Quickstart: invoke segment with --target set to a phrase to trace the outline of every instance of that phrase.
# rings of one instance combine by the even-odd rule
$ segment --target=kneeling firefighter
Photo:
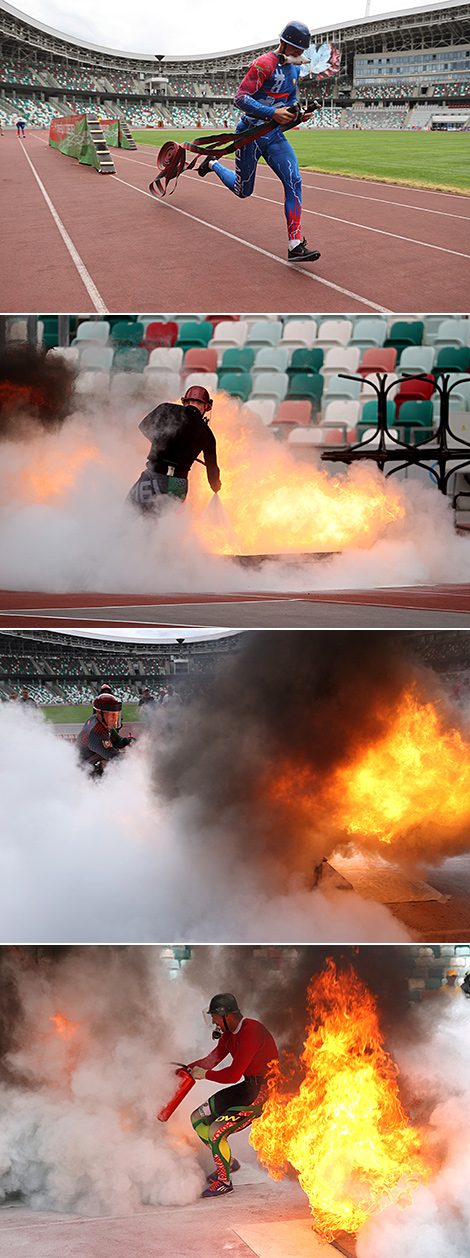
[[[94,776],[101,776],[106,762],[119,756],[124,748],[133,741],[132,737],[121,737],[118,731],[122,722],[122,702],[112,694],[104,691],[93,701],[93,713],[77,736],[76,742],[80,763],[89,767]]]
[[[214,1025],[213,1036],[219,1043],[207,1057],[189,1064],[187,1070],[195,1080],[206,1078],[214,1082],[235,1085],[223,1089],[213,1095],[191,1115],[192,1124],[199,1137],[211,1149],[216,1171],[208,1177],[208,1186],[201,1196],[210,1198],[233,1191],[231,1172],[239,1169],[239,1164],[231,1155],[228,1136],[246,1128],[260,1115],[268,1095],[267,1076],[270,1063],[278,1059],[278,1051],[273,1037],[263,1024],[253,1019],[243,1017],[234,994],[222,993],[213,997],[204,1017]],[[218,1071],[213,1068],[228,1056],[232,1056],[232,1064]]]
[[[150,412],[138,426],[151,443],[146,468],[128,494],[128,499],[144,512],[163,506],[166,496],[184,501],[188,491],[188,473],[199,454],[203,452],[208,481],[213,492],[217,493],[222,486],[218,467],[215,436],[207,424],[213,403],[207,390],[201,386],[195,385],[187,389],[181,404],[163,403]]]

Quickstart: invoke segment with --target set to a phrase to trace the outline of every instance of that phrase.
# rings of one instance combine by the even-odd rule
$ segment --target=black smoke
[[[25,344],[8,348],[0,354],[0,440],[27,440],[42,430],[47,433],[58,431],[69,412],[74,374],[73,368],[61,357],[48,354],[46,350]]]

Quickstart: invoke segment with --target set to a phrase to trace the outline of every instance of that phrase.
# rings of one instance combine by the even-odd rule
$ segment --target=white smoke
[[[256,570],[242,568],[228,559],[205,553],[194,527],[203,509],[187,503],[183,509],[169,505],[158,521],[140,516],[125,500],[127,492],[144,467],[149,447],[132,418],[97,407],[94,415],[74,415],[57,434],[37,436],[27,443],[3,442],[0,481],[0,587],[70,593],[77,590],[131,593],[289,590],[295,592],[317,589],[350,588],[466,580],[470,542],[454,533],[449,503],[429,484],[413,479],[398,485],[394,478],[384,481],[371,464],[339,473],[345,483],[378,486],[393,502],[398,491],[405,509],[404,519],[388,525],[375,542],[361,550],[357,545],[322,563],[269,562]],[[236,455],[239,481],[248,503],[261,473],[280,466],[287,487],[291,476],[298,473],[298,464],[263,427],[257,417],[243,409],[243,441]],[[203,469],[194,465],[190,484],[206,483]],[[63,487],[54,496],[46,491],[49,474]],[[95,451],[71,470],[79,448]],[[338,477],[337,467],[330,473],[323,464],[323,476]],[[212,424],[217,434],[217,401]],[[38,501],[42,479],[45,498]],[[222,403],[225,417],[229,403]]]
[[[414,1011],[414,1042],[392,1046],[392,1054],[399,1065],[400,1077],[419,1099],[428,1097],[433,1103],[426,1125],[429,1136],[431,1157],[435,1158],[437,1168],[428,1184],[419,1188],[413,1195],[412,1204],[402,1209],[394,1205],[367,1223],[357,1241],[357,1258],[468,1258],[470,1238],[470,1202],[468,1172],[470,1161],[470,1095],[468,1071],[470,1044],[470,1002],[461,993],[437,997]]]
[[[199,800],[188,797],[171,806],[163,804],[151,790],[149,757],[145,737],[109,765],[103,778],[93,782],[79,766],[73,745],[63,740],[35,712],[9,704],[0,709],[0,735],[3,750],[0,772],[0,792],[3,808],[3,832],[0,850],[0,916],[3,938],[13,942],[89,942],[202,941],[222,939],[226,942],[403,941],[410,938],[405,928],[385,908],[348,891],[307,891],[301,880],[287,879],[283,869],[268,887],[264,866],[238,858],[236,819],[227,811],[219,830],[208,833],[198,822]]]

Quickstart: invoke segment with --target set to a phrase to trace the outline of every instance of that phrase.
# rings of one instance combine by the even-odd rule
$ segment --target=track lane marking
[[[284,259],[264,249],[194,215],[166,202],[162,202],[165,208],[182,215],[197,223],[265,256],[305,278],[322,285],[353,299],[368,307],[380,313],[392,315],[393,311],[330,281],[306,271]],[[149,197],[152,201],[156,200],[151,193],[133,185],[114,174],[113,179],[145,196]]]
[[[83,284],[97,313],[105,314],[109,313],[105,304],[85,265],[50,198],[25,149],[22,141],[20,141],[24,154],[36,180],[54,221]]]

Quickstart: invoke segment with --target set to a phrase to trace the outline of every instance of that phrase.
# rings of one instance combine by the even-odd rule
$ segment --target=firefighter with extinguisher
[[[273,1037],[264,1025],[258,1021],[243,1016],[233,993],[221,993],[212,998],[204,1019],[211,1020],[214,1029],[212,1034],[217,1043],[212,1052],[204,1058],[189,1064],[188,1071],[195,1080],[203,1079],[231,1085],[215,1093],[191,1115],[192,1126],[199,1137],[210,1148],[215,1164],[215,1172],[208,1176],[208,1186],[201,1196],[210,1198],[233,1191],[231,1173],[240,1168],[237,1160],[232,1158],[228,1136],[246,1128],[260,1115],[268,1095],[267,1077],[270,1063],[278,1059],[278,1051]],[[231,1064],[221,1069],[215,1069],[229,1054],[232,1058]]]
[[[153,409],[141,422],[140,429],[151,443],[151,447],[146,468],[129,492],[128,499],[143,512],[161,508],[167,498],[184,501],[188,491],[188,474],[194,462],[202,454],[210,487],[214,493],[218,493],[221,487],[215,437],[208,425],[208,421],[213,403],[208,391],[202,386],[195,385],[188,388],[180,404],[165,402]]]
[[[93,713],[77,736],[76,742],[80,763],[88,768],[93,776],[102,776],[106,762],[116,758],[133,741],[131,736],[123,738],[119,733],[122,717],[122,702],[115,696],[103,689],[93,703]]]

